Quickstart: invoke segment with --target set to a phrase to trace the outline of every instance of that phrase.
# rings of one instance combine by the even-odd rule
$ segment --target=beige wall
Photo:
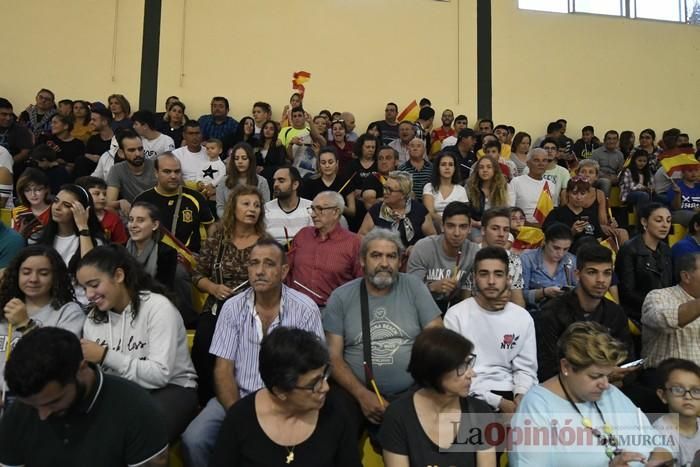
[[[9,98],[17,113],[34,102],[37,91],[43,87],[53,90],[58,99],[64,98],[106,101],[110,93],[125,93],[135,111],[138,104],[144,0],[73,0],[65,2],[38,0],[3,0],[2,5],[3,26],[0,30],[0,60],[3,76],[0,82],[0,95]],[[113,54],[114,37],[113,33],[115,24],[117,28],[116,49]],[[115,23],[115,6],[118,2],[119,6]],[[117,60],[113,72],[113,58]]]
[[[229,97],[234,116],[249,114],[254,101],[263,100],[272,104],[274,117],[278,118],[291,93],[291,79],[293,71],[304,70],[313,74],[307,85],[305,107],[315,113],[324,108],[354,111],[360,132],[373,120],[383,118],[384,103],[395,101],[401,109],[412,100],[428,95],[437,109],[448,107],[471,116],[475,114],[476,70],[475,2],[471,0],[453,0],[449,2],[417,0],[238,0],[231,2],[208,0],[169,0],[163,5],[158,104],[161,108],[168,95],[177,95],[188,105],[187,112],[192,117],[207,112],[211,96],[220,94]],[[183,10],[186,4],[184,60],[184,76],[181,76]],[[461,65],[459,83],[457,76]]]
[[[306,106],[314,113],[323,108],[354,111],[361,132],[369,121],[383,117],[384,103],[395,100],[401,108],[414,99],[429,96],[438,112],[448,106],[476,121],[476,9],[474,0],[287,0],[167,0],[163,2],[158,98],[159,109],[168,95],[177,94],[188,104],[188,115],[197,116],[208,111],[209,97],[220,94],[230,97],[235,117],[247,114],[256,99],[269,101],[277,118],[291,93],[291,73],[302,69],[313,73],[307,88]],[[649,125],[658,131],[675,124],[695,137],[700,136],[700,121],[693,112],[700,105],[696,83],[700,72],[700,27],[588,15],[567,15],[517,10],[517,0],[493,0],[493,115],[496,121],[511,123],[536,135],[542,134],[547,122],[562,115],[570,120],[570,136],[576,137],[581,126],[592,122],[600,134],[607,128],[640,130]],[[62,97],[106,100],[108,93],[125,93],[135,110],[138,102],[144,0],[73,0],[65,4],[40,0],[5,0],[2,10],[8,20],[0,30],[0,62],[5,66],[0,95],[8,97],[19,111],[33,101],[38,88],[49,87]],[[114,5],[120,5],[117,17],[116,66],[113,73]]]
[[[580,128],[589,123],[595,125],[597,134],[602,135],[606,129],[633,130],[637,134],[646,127],[654,128],[658,134],[666,128],[678,126],[695,138],[700,137],[700,120],[697,116],[700,94],[697,83],[700,76],[700,27],[653,21],[637,20],[581,14],[552,14],[517,9],[517,0],[493,0],[493,112],[496,121],[507,121],[535,136],[543,134],[549,121],[563,117],[569,120],[569,135],[574,138],[580,137]]]

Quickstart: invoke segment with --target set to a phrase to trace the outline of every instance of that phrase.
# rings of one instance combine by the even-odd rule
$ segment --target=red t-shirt
[[[101,221],[101,224],[103,228],[105,237],[107,241],[123,245],[127,242],[128,238],[125,228],[119,216],[114,211],[104,210],[104,216]]]

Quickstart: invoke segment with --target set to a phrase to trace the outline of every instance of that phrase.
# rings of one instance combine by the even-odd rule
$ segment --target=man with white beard
[[[440,311],[424,283],[415,276],[398,272],[403,248],[398,235],[386,229],[374,228],[363,239],[360,251],[360,261],[364,271],[364,277],[353,280],[334,290],[328,300],[323,316],[324,329],[331,358],[332,376],[339,394],[345,400],[353,427],[359,435],[366,426],[372,437],[381,423],[386,405],[411,388],[414,382],[406,370],[415,338],[427,327],[442,326]]]

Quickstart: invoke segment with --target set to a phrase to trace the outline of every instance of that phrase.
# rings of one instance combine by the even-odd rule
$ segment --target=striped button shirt
[[[418,170],[409,160],[397,168],[400,171],[408,172],[411,175],[413,183],[413,192],[415,195],[416,199],[422,202],[423,192],[424,186],[431,181],[432,169],[432,163],[425,161],[421,170]]]
[[[265,386],[259,374],[259,359],[260,343],[263,337],[262,323],[255,309],[253,289],[249,288],[244,292],[226,301],[218,319],[210,350],[211,354],[234,362],[236,380],[241,398]],[[303,329],[312,332],[325,341],[320,312],[316,304],[308,297],[282,284],[282,290],[279,315],[269,327],[268,332],[280,326]]]

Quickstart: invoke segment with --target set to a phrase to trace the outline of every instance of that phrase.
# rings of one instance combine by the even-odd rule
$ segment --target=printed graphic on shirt
[[[394,365],[394,355],[402,345],[407,345],[411,343],[409,335],[395,323],[387,318],[387,310],[383,307],[379,307],[374,310],[374,315],[370,322],[370,327],[372,359],[373,366]],[[354,340],[354,345],[362,345],[362,335],[361,332]]]
[[[0,337],[0,354],[1,352],[3,354],[2,359],[6,353],[8,349],[8,336],[4,335]],[[12,349],[16,345],[19,340],[19,336],[12,338]]]
[[[501,349],[512,349],[516,347],[518,339],[519,339],[519,335],[515,335],[514,333],[512,334],[506,334],[503,336],[503,340],[501,343]]]
[[[427,270],[426,281],[437,281],[442,280],[447,278],[451,278],[453,270],[452,269],[436,268],[432,268]],[[457,271],[457,278],[459,282],[465,277],[466,271],[462,270]]]
[[[205,178],[209,178],[213,180],[214,178],[214,174],[220,171],[216,169],[214,169],[212,165],[209,165],[209,167],[205,169],[202,170],[204,179]]]
[[[146,348],[147,342],[136,340],[134,336],[130,336],[126,344],[126,351],[131,352]],[[111,349],[120,352],[122,351],[122,340],[120,339],[116,347],[112,346]],[[107,346],[109,345],[106,339],[101,339],[97,338],[95,342],[100,345]]]

